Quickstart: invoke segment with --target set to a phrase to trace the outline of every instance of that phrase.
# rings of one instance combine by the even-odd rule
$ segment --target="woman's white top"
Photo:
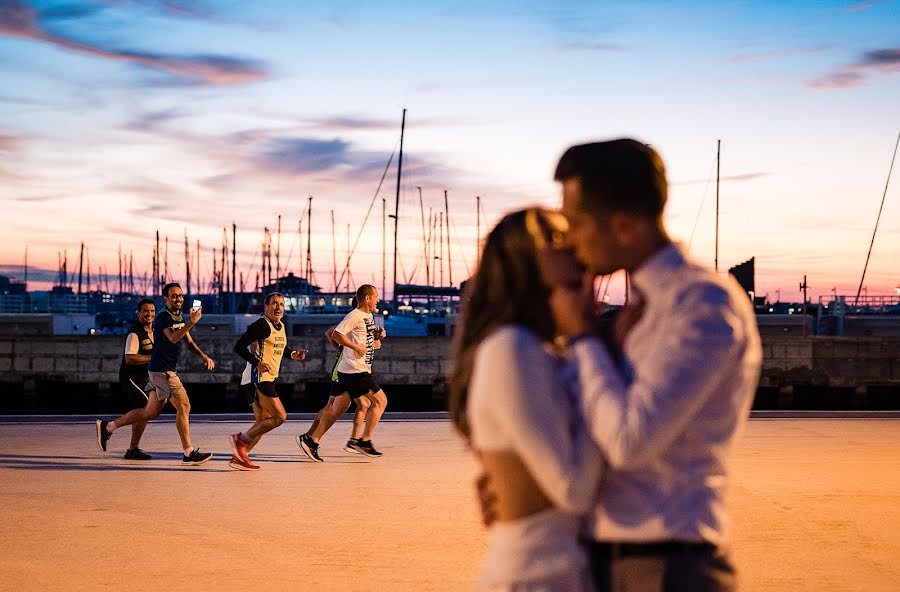
[[[480,581],[481,588],[525,581],[546,581],[556,575],[586,568],[586,557],[577,540],[582,518],[593,508],[600,480],[602,460],[578,411],[573,377],[569,378],[562,360],[550,353],[537,336],[521,326],[508,325],[497,329],[477,347],[468,394],[467,413],[473,447],[481,451],[500,451],[516,453],[544,493],[555,507],[521,519],[496,523],[492,528],[491,539]]]

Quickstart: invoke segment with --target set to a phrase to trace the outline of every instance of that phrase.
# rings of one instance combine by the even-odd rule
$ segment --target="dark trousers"
[[[597,592],[734,592],[737,588],[735,571],[726,552],[710,544],[669,541],[642,544],[630,543],[613,543],[592,541],[587,544],[593,581]]]

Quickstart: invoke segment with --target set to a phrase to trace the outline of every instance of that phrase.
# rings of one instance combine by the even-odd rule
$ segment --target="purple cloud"
[[[865,53],[863,58],[858,64],[859,67],[866,67],[879,69],[889,71],[900,70],[900,48],[888,48],[870,51]]]
[[[343,117],[321,118],[307,120],[308,123],[315,127],[333,130],[371,130],[398,129],[399,125],[396,119],[388,120],[382,120],[366,118],[350,117]]]
[[[863,76],[857,72],[845,71],[836,71],[826,75],[823,77],[813,81],[809,84],[814,88],[821,89],[843,89],[861,86],[864,80]]]
[[[170,56],[148,52],[109,49],[77,41],[47,31],[41,26],[34,9],[19,0],[0,0],[0,35],[20,38],[43,42],[65,49],[110,60],[137,64],[149,68],[212,85],[230,85],[252,83],[266,78],[268,74],[258,62],[241,58],[201,54],[185,56]]]
[[[865,52],[860,60],[855,63],[828,73],[810,83],[813,88],[830,89],[843,89],[861,86],[865,81],[864,73],[874,70],[884,73],[900,72],[900,48],[883,48]]]
[[[259,161],[263,164],[278,170],[291,173],[300,174],[325,171],[343,165],[351,164],[348,142],[339,139],[323,140],[308,138],[274,139],[261,155]]]

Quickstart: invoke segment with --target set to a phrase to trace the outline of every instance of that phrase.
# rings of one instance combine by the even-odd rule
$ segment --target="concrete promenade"
[[[408,590],[471,590],[488,537],[479,523],[471,483],[476,467],[447,421],[386,421],[380,426],[375,443],[386,455],[375,461],[342,451],[351,424],[338,422],[322,443],[323,464],[307,463],[292,439],[309,422],[291,421],[263,439],[254,456],[264,468],[254,473],[231,471],[225,463],[230,456],[227,434],[246,427],[246,422],[197,422],[192,425],[194,444],[217,455],[203,467],[181,468],[174,423],[167,421],[149,425],[142,445],[155,459],[142,463],[121,460],[130,428],[116,433],[106,454],[97,449],[93,423],[0,424],[0,590]],[[741,573],[741,590],[896,591],[900,584],[900,419],[758,419],[752,420],[736,454],[736,479],[731,502],[735,523],[734,555]]]

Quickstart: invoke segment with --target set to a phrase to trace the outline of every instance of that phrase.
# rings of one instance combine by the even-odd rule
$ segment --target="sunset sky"
[[[312,256],[317,284],[331,290],[333,279],[332,209],[340,269],[347,252],[347,225],[355,242],[374,196],[375,203],[351,264],[353,284],[382,281],[382,198],[393,213],[396,157],[377,196],[378,183],[399,140],[402,108],[408,108],[400,212],[400,278],[425,283],[418,187],[422,187],[426,214],[444,210],[443,190],[448,190],[454,285],[472,272],[476,257],[476,194],[482,198],[481,235],[507,210],[533,204],[558,205],[559,189],[551,178],[557,158],[572,143],[627,136],[651,143],[666,160],[671,188],[666,219],[671,232],[700,261],[712,267],[714,256],[716,140],[722,139],[719,271],[756,256],[757,292],[782,301],[799,299],[798,284],[806,273],[813,300],[821,294],[856,294],[900,129],[900,2],[458,2],[350,2],[130,0],[42,2],[0,1],[0,197],[3,206],[0,274],[20,278],[27,244],[30,289],[47,289],[55,279],[59,254],[67,251],[70,271],[77,263],[80,242],[87,244],[94,277],[101,266],[115,276],[118,248],[133,255],[137,275],[150,271],[154,232],[169,237],[170,276],[183,280],[185,232],[192,252],[201,240],[201,274],[208,278],[224,227],[237,223],[237,265],[253,288],[264,230],[282,215],[281,266],[299,274],[298,220],[307,239],[306,198],[313,195]],[[900,179],[893,173],[865,281],[868,294],[893,294],[900,283]]]

